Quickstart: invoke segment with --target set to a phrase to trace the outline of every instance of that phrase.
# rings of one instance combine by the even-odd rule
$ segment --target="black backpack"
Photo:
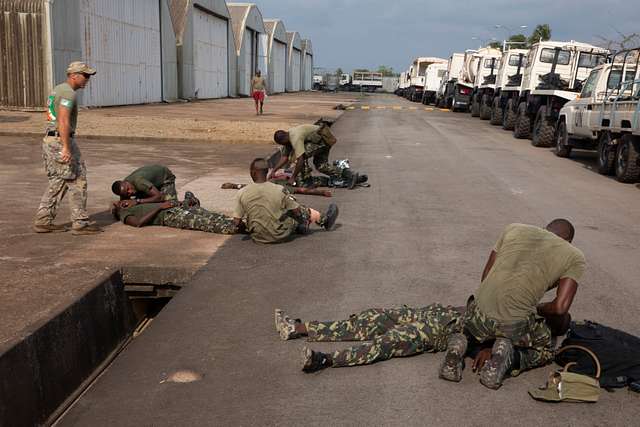
[[[572,322],[566,338],[561,346],[574,345],[580,345],[593,351],[597,356],[601,364],[602,372],[600,379],[600,386],[608,389],[628,386],[637,391],[638,384],[640,384],[640,338],[618,330],[590,321]],[[594,365],[591,359],[586,353],[575,350],[568,350],[556,356],[556,362],[563,366],[571,362],[577,363],[569,369],[573,372],[592,375],[594,371]]]

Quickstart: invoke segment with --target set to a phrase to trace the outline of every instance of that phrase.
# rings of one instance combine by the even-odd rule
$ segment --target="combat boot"
[[[353,189],[358,183],[359,179],[358,173],[353,173],[350,169],[346,168],[342,170],[342,177],[346,183],[346,187],[349,189]]]
[[[186,208],[191,207],[197,206],[195,207],[200,207],[200,201],[192,192],[188,191],[186,191],[184,195],[184,204],[187,206],[183,206]]]
[[[464,366],[464,358],[467,348],[468,341],[465,335],[460,333],[456,333],[449,336],[447,344],[447,350],[439,371],[439,377],[445,380],[457,382],[461,381],[462,377],[462,373]]]
[[[296,331],[295,327],[296,323],[300,323],[302,321],[299,319],[292,319],[287,315],[280,309],[275,309],[275,325],[276,329],[279,333],[282,340],[289,340],[294,339],[299,337],[299,335]]]
[[[302,371],[306,373],[313,373],[332,366],[332,362],[330,356],[324,353],[312,350],[307,347],[303,347],[303,364]]]
[[[486,362],[480,371],[480,382],[485,386],[491,389],[497,390],[502,384],[503,380],[513,363],[514,357],[514,347],[510,339],[504,338],[497,338],[492,348],[492,355],[490,360]]]
[[[61,232],[65,232],[69,230],[64,226],[62,225],[48,224],[34,224],[33,226],[33,230],[37,233],[44,233]]]
[[[338,207],[335,203],[331,203],[324,214],[322,214],[320,220],[318,224],[326,230],[329,231],[334,225],[339,213]]]

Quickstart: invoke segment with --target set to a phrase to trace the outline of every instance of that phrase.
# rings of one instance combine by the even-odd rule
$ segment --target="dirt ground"
[[[253,100],[248,98],[228,99],[133,106],[82,109],[77,131],[80,137],[111,137],[148,138],[174,140],[198,140],[214,142],[243,143],[270,143],[274,129],[283,129],[300,124],[306,123],[319,117],[336,118],[341,112],[333,109],[337,104],[351,104],[359,96],[351,94],[327,94],[316,92],[271,95],[266,99],[264,114],[260,116],[255,115]],[[25,132],[39,134],[43,132],[45,121],[44,112],[28,112],[0,111],[0,132],[5,134]]]
[[[92,219],[106,228],[106,232],[96,236],[73,236],[69,233],[35,234],[31,229],[34,214],[47,183],[42,164],[41,138],[33,136],[0,136],[0,149],[3,155],[0,161],[0,196],[4,202],[0,207],[0,272],[0,309],[3,321],[0,331],[0,349],[10,345],[13,341],[29,334],[31,326],[53,315],[88,290],[105,270],[129,266],[175,270],[190,275],[202,266],[227,238],[223,236],[158,227],[136,229],[115,222],[107,210],[114,197],[110,190],[111,183],[143,164],[160,163],[169,166],[176,176],[179,194],[189,189],[197,195],[206,209],[231,213],[236,191],[219,189],[223,181],[249,182],[248,163],[257,156],[266,156],[275,149],[268,144],[276,128],[315,121],[320,117],[337,117],[339,112],[332,109],[334,105],[348,101],[344,96],[312,93],[269,97],[266,115],[259,117],[251,114],[251,99],[235,99],[179,104],[166,104],[85,110],[80,112],[78,142],[87,165],[89,186],[88,209]],[[0,112],[0,130],[17,129],[33,132],[44,127],[42,113]],[[69,212],[67,201],[63,201],[57,223],[69,222]],[[158,141],[126,140],[132,135],[141,137],[162,136]],[[106,137],[98,140],[82,139],[88,132]],[[214,128],[218,129],[210,134],[192,130]],[[201,143],[204,134],[212,144]],[[185,136],[196,140],[185,141]]]

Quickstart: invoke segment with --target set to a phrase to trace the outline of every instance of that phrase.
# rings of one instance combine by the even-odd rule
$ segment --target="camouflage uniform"
[[[511,372],[511,376],[516,376],[522,371],[541,366],[551,361],[554,356],[552,340],[552,334],[543,317],[532,315],[529,319],[511,324],[503,324],[485,315],[478,309],[474,299],[470,298],[467,308],[464,321],[464,333],[481,343],[494,340],[498,337],[503,337],[511,340],[520,357],[520,368]]]
[[[445,351],[449,334],[462,331],[463,309],[433,304],[422,308],[411,308],[404,306],[398,309],[370,309],[351,316],[347,320],[323,322],[314,321],[306,323],[309,341],[372,341],[372,342],[333,352],[333,367],[342,367],[369,364],[394,357],[407,356],[424,352]]]
[[[73,229],[77,229],[87,226],[89,222],[89,217],[86,209],[87,197],[87,190],[86,167],[74,138],[71,139],[71,148],[72,158],[69,163],[64,163],[60,160],[62,148],[62,142],[58,136],[46,136],[43,140],[43,160],[48,179],[48,186],[41,200],[35,219],[35,225],[49,225],[53,223],[59,206],[66,193],[69,192],[69,200],[71,208],[71,217]]]
[[[299,177],[302,182],[305,182],[312,179],[312,169],[308,163],[308,158],[313,158],[313,163],[317,170],[322,173],[329,176],[333,176],[338,178],[343,177],[343,171],[339,169],[329,161],[330,145],[326,143],[320,132],[314,132],[305,139],[305,160],[301,171]]]
[[[161,211],[159,221],[161,225],[181,229],[196,230],[220,234],[234,234],[238,231],[233,219],[224,215],[195,206],[190,208],[176,207]]]

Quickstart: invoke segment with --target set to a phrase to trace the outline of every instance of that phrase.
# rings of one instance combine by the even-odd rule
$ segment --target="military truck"
[[[436,101],[436,105],[440,108],[447,108],[453,111],[465,111],[468,109],[470,96],[473,89],[473,83],[466,80],[463,74],[463,68],[465,61],[465,53],[453,53],[449,58],[447,65],[447,71],[443,77]]]
[[[479,117],[484,120],[490,119],[492,102],[496,83],[496,73],[499,67],[500,59],[502,55],[501,50],[489,47],[485,47],[478,50],[473,54],[465,57],[465,64],[464,69],[468,74],[468,79],[473,82],[473,88],[471,96],[471,105],[470,110],[472,117]]]
[[[514,137],[522,139],[531,138],[533,146],[540,147],[551,147],[555,142],[555,129],[560,110],[566,103],[576,98],[582,87],[582,83],[587,77],[593,68],[605,62],[608,54],[607,50],[599,47],[574,41],[567,42],[549,41],[542,41],[533,45],[527,54],[526,65],[523,72],[521,89],[518,99],[511,107],[515,109],[516,117],[513,133]]]
[[[505,42],[505,49],[502,56],[496,78],[496,88],[491,102],[490,123],[494,125],[500,125],[506,130],[513,130],[516,117],[513,106],[518,101],[522,80],[522,72],[524,68],[525,60],[528,50],[526,49],[511,49]]]
[[[441,85],[444,76],[447,70],[447,63],[435,63],[430,65],[429,65],[425,71],[423,92],[422,95],[422,102],[424,105],[435,104],[437,93]]]
[[[404,95],[409,101],[421,102],[425,84],[425,73],[428,67],[433,64],[442,63],[446,64],[447,61],[443,59],[434,57],[419,57],[414,59],[410,69],[410,77],[409,86],[405,92]]]
[[[374,92],[378,89],[382,89],[382,74],[375,72],[357,72],[355,71],[351,74],[342,74],[342,75],[339,81],[339,86],[340,90],[347,91]]]
[[[622,182],[634,182],[640,179],[640,103],[640,48],[620,52],[613,56],[611,63],[597,66],[593,69],[583,85],[580,95],[574,100],[569,102],[560,110],[556,133],[556,145],[554,149],[555,154],[560,157],[569,157],[573,148],[592,150],[597,150],[597,172],[606,175],[615,173],[616,179]]]

